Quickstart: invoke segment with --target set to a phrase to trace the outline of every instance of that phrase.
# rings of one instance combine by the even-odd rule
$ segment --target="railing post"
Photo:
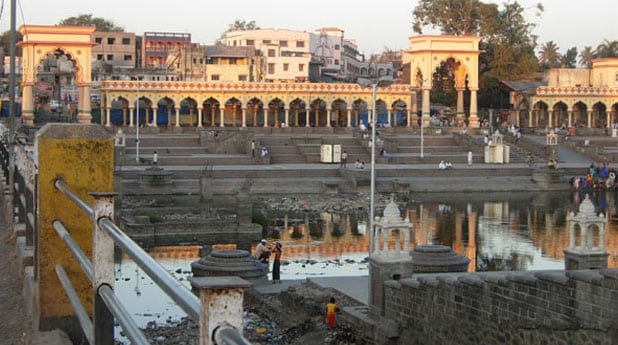
[[[199,327],[200,331],[200,345],[210,345],[214,344],[213,339],[214,333],[217,327],[226,326],[230,326],[235,328],[242,336],[243,324],[243,303],[244,289],[250,287],[251,283],[239,277],[234,276],[222,277],[195,277],[190,279],[193,288],[199,290],[200,306],[200,323]]]
[[[114,219],[114,198],[117,193],[88,193],[94,197],[93,210],[94,214],[93,229],[93,249],[92,258],[94,277],[92,286],[94,311],[93,316],[93,325],[95,345],[114,345],[114,318],[111,312],[101,297],[98,292],[99,287],[104,284],[110,286],[113,290],[114,284],[114,242],[112,238],[105,233],[98,225],[97,220],[103,217]]]

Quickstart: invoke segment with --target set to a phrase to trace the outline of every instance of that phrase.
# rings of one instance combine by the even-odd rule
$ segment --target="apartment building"
[[[260,29],[256,30],[232,31],[226,34],[225,45],[233,47],[251,46],[255,48],[264,59],[264,66],[257,71],[256,81],[261,82],[306,82],[310,80],[310,66],[312,62],[311,44],[312,34],[307,32],[282,29]]]
[[[191,34],[187,33],[154,32],[145,32],[141,38],[141,68],[166,68],[166,64],[169,53],[177,50],[180,48],[191,46]]]
[[[174,68],[178,80],[193,81],[212,81],[235,82],[255,82],[259,70],[263,69],[264,65],[264,57],[252,46],[201,45],[197,46],[192,45],[187,47],[179,48],[168,56],[168,60],[167,65]]]
[[[105,66],[110,66],[114,68],[126,68],[128,69],[136,67],[136,37],[134,33],[124,32],[107,32],[95,31],[91,37],[92,42],[94,45],[91,51],[93,63],[93,68],[105,68]]]

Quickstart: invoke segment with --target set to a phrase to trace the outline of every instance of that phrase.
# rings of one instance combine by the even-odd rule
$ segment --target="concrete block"
[[[41,332],[37,331],[32,333],[29,345],[73,345],[69,337],[66,333],[59,329],[56,329],[51,331]]]
[[[20,237],[25,237],[26,233],[26,224],[24,223],[15,223],[14,226],[14,232],[15,236]]]
[[[33,247],[26,245],[26,240],[23,236],[16,239],[16,254],[19,267],[19,274],[22,279],[24,275],[25,268],[34,265],[34,251]]]

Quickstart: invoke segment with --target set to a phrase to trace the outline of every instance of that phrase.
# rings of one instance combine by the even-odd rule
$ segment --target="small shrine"
[[[491,136],[491,138],[488,143],[484,148],[484,159],[485,163],[490,164],[509,164],[510,146],[503,144],[503,136],[497,129]]]
[[[607,259],[609,255],[604,247],[605,237],[605,225],[606,219],[602,212],[597,215],[594,205],[587,194],[586,197],[580,205],[576,216],[572,210],[566,218],[569,231],[569,247],[564,250],[565,256],[565,270],[591,269],[602,269],[608,267]]]
[[[386,280],[397,280],[411,276],[413,272],[413,268],[411,264],[410,247],[410,231],[412,224],[407,217],[402,219],[400,211],[392,197],[384,210],[383,217],[376,217],[374,231],[370,233],[373,238],[373,248],[370,248],[369,265],[369,278],[370,282],[369,301],[369,312],[373,315],[381,315],[383,310],[384,300],[383,285]]]

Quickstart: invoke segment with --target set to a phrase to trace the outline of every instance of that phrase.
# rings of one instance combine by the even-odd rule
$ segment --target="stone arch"
[[[577,126],[587,126],[589,129],[590,120],[588,114],[588,105],[581,101],[577,101],[579,102],[574,103],[572,107],[573,111],[574,125]]]
[[[602,128],[607,127],[607,121],[608,115],[606,105],[600,101],[593,104],[591,108],[591,121],[590,126],[593,128]]]
[[[203,125],[209,127],[214,127],[216,124],[216,111],[219,106],[219,102],[216,98],[212,97],[208,97],[202,102],[203,116],[202,121],[203,119]]]
[[[37,63],[52,52],[61,51],[72,61],[75,68],[75,79],[78,87],[77,122],[82,123],[90,123],[92,119],[90,106],[91,62],[91,49],[93,45],[90,38],[95,29],[94,27],[76,26],[53,26],[23,25],[18,28],[24,39],[19,44],[22,48],[22,114],[21,118],[24,125],[30,126],[34,124],[34,105],[33,88],[36,76]]]
[[[569,127],[568,108],[567,104],[561,101],[557,101],[552,107],[553,118],[555,119],[553,127]]]
[[[309,117],[311,122],[309,123],[311,127],[326,127],[326,118],[327,117],[323,116],[327,108],[326,101],[320,98],[318,98],[310,102],[310,113]]]
[[[305,101],[299,98],[295,98],[289,103],[290,115],[288,119],[288,123],[290,126],[301,127],[306,127],[308,122],[307,121],[307,117],[308,113],[307,109],[307,105]]]
[[[410,118],[407,103],[401,99],[398,99],[391,103],[391,114],[389,118],[392,122],[393,126],[399,126],[401,125],[406,126],[410,126]]]
[[[342,98],[338,98],[330,102],[330,108],[327,110],[330,110],[330,125],[334,127],[346,127],[348,123],[348,106],[346,101]]]
[[[409,50],[405,53],[410,57],[411,67],[411,80],[413,89],[422,92],[422,126],[428,126],[430,117],[430,92],[433,86],[431,77],[434,71],[441,62],[450,59],[461,63],[455,70],[456,85],[458,89],[457,113],[463,115],[463,86],[461,81],[465,79],[465,84],[470,92],[469,99],[470,107],[468,121],[470,127],[474,128],[478,127],[478,111],[477,102],[478,80],[478,57],[481,52],[478,47],[481,38],[470,36],[449,36],[445,35],[437,36],[422,35],[409,37]],[[417,103],[415,91],[412,93],[412,104]]]
[[[235,97],[231,97],[225,102],[223,107],[220,106],[220,120],[219,127],[231,126],[235,127],[242,125],[242,103],[240,99]]]
[[[172,98],[168,97],[163,97],[157,101],[157,124],[164,124],[168,126],[171,126],[175,117],[176,111],[175,102]]]

